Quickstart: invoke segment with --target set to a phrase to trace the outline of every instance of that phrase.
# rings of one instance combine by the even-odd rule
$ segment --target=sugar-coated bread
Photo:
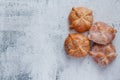
[[[113,44],[104,45],[96,44],[92,47],[92,49],[89,54],[91,55],[89,56],[93,56],[91,57],[95,60],[94,61],[103,66],[110,64],[115,58],[117,55],[115,48],[113,45]]]
[[[99,44],[105,45],[112,42],[115,36],[116,30],[114,28],[107,24],[103,22],[96,22],[96,24],[95,22],[91,28],[90,28],[88,37],[89,39],[90,40],[91,40],[96,43]]]

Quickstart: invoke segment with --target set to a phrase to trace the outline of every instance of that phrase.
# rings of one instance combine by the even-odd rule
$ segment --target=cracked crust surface
[[[72,10],[69,15],[70,29],[74,29],[79,32],[84,32],[89,30],[92,25],[93,21],[93,17],[92,10],[82,7],[78,7],[78,8],[73,7]]]
[[[100,65],[104,66],[109,64],[114,60],[117,55],[115,48],[113,45],[114,44],[103,45],[95,44],[92,48],[92,49],[89,54],[90,54],[90,57],[91,55],[95,62],[96,62]]]
[[[71,34],[69,34],[65,41],[64,46],[67,54],[71,56],[78,57],[85,57],[88,53],[90,49],[90,43],[87,37],[86,38],[83,34],[73,33]]]
[[[109,43],[111,43],[115,36],[116,30],[109,25],[103,22],[95,22],[97,23],[93,24],[94,25],[90,28],[88,37],[89,39],[90,40],[91,40],[96,43],[105,45]]]

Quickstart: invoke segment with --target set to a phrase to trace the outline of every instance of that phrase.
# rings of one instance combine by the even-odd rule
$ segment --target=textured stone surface
[[[120,54],[119,56],[120,51],[120,47],[119,43],[120,39],[119,37],[120,33],[120,27],[119,29],[120,23],[120,1],[118,0],[0,0],[0,80],[107,80],[120,80],[120,63],[119,65],[120,58]],[[94,12],[94,21],[103,21],[111,25],[117,29],[117,35],[113,43],[114,43],[115,46],[118,54],[117,58],[115,59],[113,63],[106,67],[101,67],[96,64],[92,59],[92,58],[88,56],[84,59],[77,59],[66,56],[63,45],[65,39],[69,32],[68,25],[68,15],[70,11],[73,6],[82,6],[87,7],[93,10]]]

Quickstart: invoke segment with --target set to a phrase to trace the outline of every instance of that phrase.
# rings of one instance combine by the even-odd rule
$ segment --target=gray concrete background
[[[0,0],[0,80],[120,80],[120,46],[120,36],[119,38],[120,32],[120,0]],[[116,28],[118,32],[117,31],[116,37],[113,43],[115,45],[118,55],[116,59],[115,59],[113,63],[106,67],[101,67],[96,64],[89,55],[84,59],[81,58],[77,59],[70,57],[66,56],[63,45],[66,37],[70,31],[69,32],[68,25],[68,15],[70,11],[73,6],[77,7],[78,6],[82,6],[87,7],[93,10],[94,14],[94,22],[97,21],[103,21],[111,25]]]

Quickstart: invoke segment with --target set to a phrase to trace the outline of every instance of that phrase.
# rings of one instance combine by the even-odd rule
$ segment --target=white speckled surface
[[[120,0],[0,0],[0,80],[120,80],[120,36],[119,38],[120,32]],[[117,58],[115,59],[113,63],[106,67],[101,67],[99,66],[94,62],[90,56],[88,56],[84,59],[78,58],[80,59],[76,59],[71,57],[66,56],[63,45],[65,39],[69,32],[68,25],[68,15],[70,11],[73,6],[82,6],[87,7],[93,10],[94,12],[94,21],[103,21],[111,25],[116,28],[118,32],[117,33],[116,37],[113,43],[114,43],[115,46],[118,54]]]

